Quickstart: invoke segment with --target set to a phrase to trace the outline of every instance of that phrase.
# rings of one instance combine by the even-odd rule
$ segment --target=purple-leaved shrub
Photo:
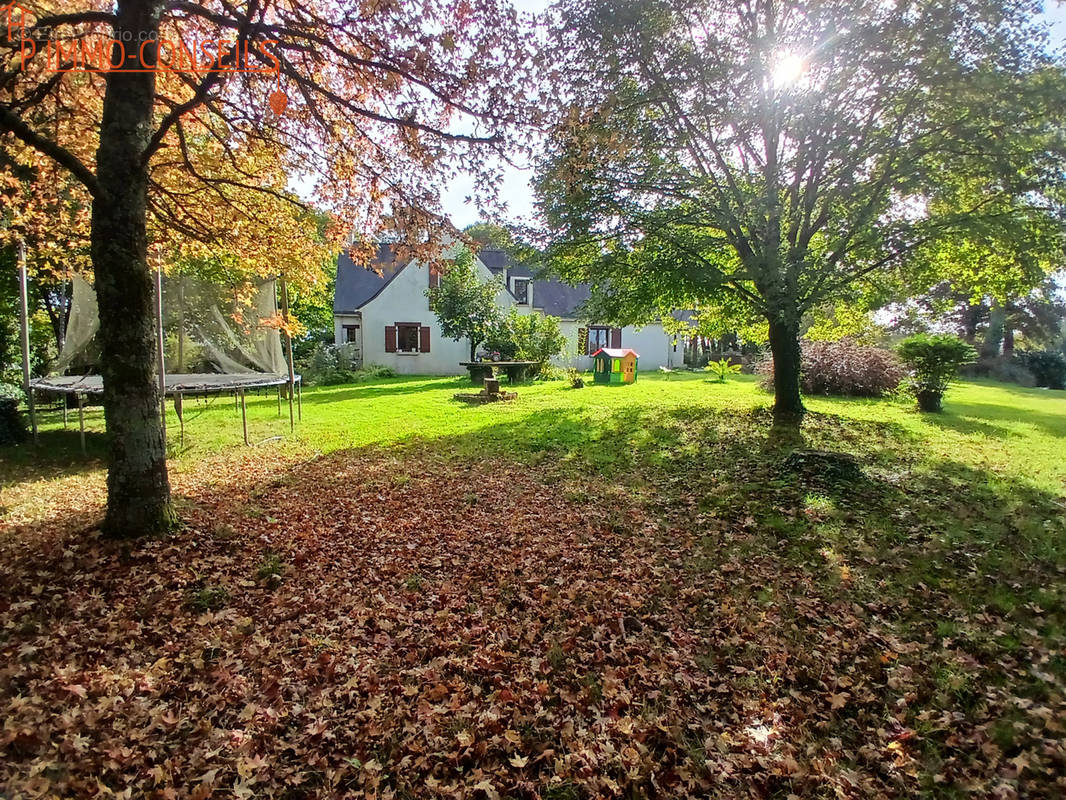
[[[833,395],[879,397],[894,391],[905,376],[906,370],[897,356],[892,352],[881,348],[859,345],[848,338],[833,342],[807,341],[801,343],[801,388],[805,395]],[[757,365],[756,372],[763,375],[763,386],[769,389],[773,388],[773,360],[768,357]]]

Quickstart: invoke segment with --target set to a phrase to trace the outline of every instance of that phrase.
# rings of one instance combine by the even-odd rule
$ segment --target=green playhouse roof
[[[631,354],[639,359],[639,354],[635,351],[631,349],[600,348],[600,349],[593,353],[592,356],[593,357],[603,354],[611,358],[621,358]]]

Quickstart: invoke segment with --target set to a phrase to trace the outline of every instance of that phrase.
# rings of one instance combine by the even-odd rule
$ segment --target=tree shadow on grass
[[[451,389],[469,388],[474,385],[464,377],[446,378],[420,377],[416,376],[409,380],[382,382],[372,382],[330,386],[315,387],[314,391],[305,392],[303,396],[303,405],[314,406],[357,399],[371,399],[396,395],[418,394]]]
[[[86,453],[82,453],[80,436],[76,422],[73,428],[40,430],[38,436],[38,444],[34,444],[32,435],[28,433],[25,441],[21,445],[0,447],[0,476],[7,475],[10,480],[30,480],[47,475],[78,473],[98,469],[107,454],[107,437],[102,431],[86,431],[85,436]]]
[[[1017,433],[1004,426],[994,424],[964,411],[963,404],[954,403],[949,407],[938,413],[925,413],[915,411],[923,423],[940,429],[949,430],[969,436],[983,436],[1000,439],[1008,439]]]
[[[370,787],[418,797],[429,777],[472,791],[484,779],[525,799],[545,795],[564,775],[572,796],[683,794],[686,774],[692,795],[740,797],[830,793],[898,796],[998,779],[1014,756],[1047,753],[1042,721],[1009,716],[1002,690],[1039,704],[1042,681],[1029,667],[1055,673],[1061,634],[1029,635],[1025,629],[1063,630],[1054,577],[1062,567],[1061,522],[1047,516],[1059,499],[1012,479],[993,480],[967,464],[926,459],[920,435],[900,427],[810,413],[803,429],[804,447],[848,453],[864,468],[862,479],[847,481],[786,466],[794,444],[773,439],[771,414],[621,408],[605,416],[545,409],[515,416],[474,432],[329,454],[294,466],[251,492],[205,486],[186,509],[191,527],[168,540],[107,544],[69,529],[44,553],[13,549],[9,566],[20,578],[4,584],[2,653],[12,655],[8,691],[56,707],[39,735],[20,735],[5,754],[16,783],[72,735],[86,736],[93,746],[68,753],[52,780],[134,780],[165,749],[172,780],[186,786],[217,768],[220,788],[235,784],[248,760],[212,742],[245,731],[272,772],[307,782],[310,752],[319,771],[341,776],[346,792]],[[143,729],[151,735],[124,743],[122,774],[102,774],[95,753],[109,746],[105,731]],[[40,706],[13,703],[12,730],[42,717]],[[1016,788],[1040,795],[1047,773],[1027,769]],[[630,760],[587,760],[607,743]],[[193,710],[211,707],[194,726],[180,721]],[[116,700],[135,684],[138,703]],[[58,714],[84,702],[94,713]],[[1003,723],[992,750],[989,731]]]
[[[1003,439],[1017,434],[1008,425],[1020,423],[1034,426],[1044,434],[1057,438],[1066,438],[1066,414],[1057,415],[992,403],[951,401],[945,404],[944,412],[938,413],[922,414],[921,418],[929,424],[967,434],[979,434]],[[1066,411],[1066,395],[1063,395],[1063,406]]]

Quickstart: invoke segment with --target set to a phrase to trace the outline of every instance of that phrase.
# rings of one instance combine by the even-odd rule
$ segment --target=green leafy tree
[[[618,324],[646,322],[678,308],[717,308],[746,322],[758,315],[766,329],[775,364],[775,418],[789,421],[802,415],[799,338],[806,315],[828,303],[882,304],[918,248],[942,238],[990,237],[997,227],[1012,226],[1028,236],[1027,219],[1055,219],[1062,189],[1063,71],[1045,52],[1046,33],[1033,22],[1037,4],[974,0],[964,3],[885,3],[878,0],[799,0],[790,3],[668,0],[562,0],[554,56],[562,86],[558,118],[535,185],[552,266],[568,279],[592,282],[596,305]]]
[[[991,351],[992,355],[999,354],[1001,345],[1003,357],[1014,354],[1016,342],[1028,350],[1054,346],[1059,340],[1066,317],[1066,305],[1061,298],[1057,279],[1046,278],[1039,286],[1019,296],[1009,296],[1003,301],[978,295],[971,289],[957,288],[948,282],[938,284],[925,293],[893,307],[896,317],[891,325],[894,330],[901,333],[927,332],[948,327],[971,344],[980,344],[982,351]]]
[[[521,314],[513,307],[500,321],[487,340],[488,345],[494,350],[500,352],[503,357],[535,362],[537,374],[542,374],[546,371],[552,358],[561,354],[566,350],[567,342],[560,328],[560,319],[551,315],[533,314]]]
[[[430,308],[437,316],[443,333],[457,341],[468,340],[470,345],[470,360],[475,360],[478,346],[500,325],[502,314],[496,299],[502,288],[502,282],[498,279],[483,282],[478,274],[473,255],[469,250],[463,249],[457,255],[454,261],[443,273],[438,286],[427,290]]]
[[[304,282],[295,286],[289,285],[290,312],[299,326],[293,341],[294,358],[301,359],[309,357],[319,345],[334,343],[334,331],[333,300],[335,292],[337,272],[337,258],[334,253],[320,269],[321,279],[311,284]],[[320,238],[324,238],[329,221],[325,214],[317,213]]]
[[[515,242],[512,234],[506,227],[490,222],[478,222],[469,225],[463,229],[463,233],[476,242],[484,246],[489,246],[507,250],[515,246]]]

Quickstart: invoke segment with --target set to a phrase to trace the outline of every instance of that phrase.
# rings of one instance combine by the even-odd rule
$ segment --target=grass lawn
[[[39,796],[122,792],[159,796],[772,797],[1060,797],[1066,794],[1066,524],[1066,394],[987,383],[963,383],[949,391],[943,415],[919,415],[905,402],[810,398],[801,440],[770,425],[768,397],[748,377],[717,385],[695,375],[642,375],[635,386],[571,389],[561,382],[522,386],[514,404],[473,407],[451,401],[462,380],[413,378],[308,390],[295,437],[270,395],[249,401],[249,449],[232,402],[186,403],[186,445],[169,419],[173,480],[187,528],[169,539],[122,544],[101,541],[93,530],[103,500],[101,413],[87,413],[89,458],[54,410],[43,413],[42,450],[0,449],[0,709],[0,794]],[[796,448],[841,452],[857,458],[858,471],[794,457]]]

